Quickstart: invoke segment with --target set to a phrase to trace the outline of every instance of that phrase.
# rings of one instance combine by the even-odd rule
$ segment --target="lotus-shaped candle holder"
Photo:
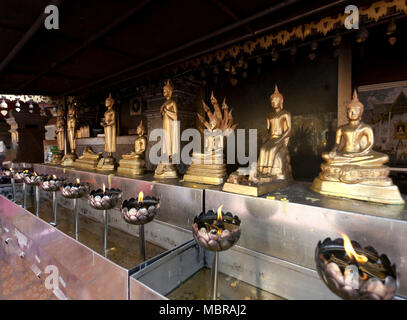
[[[101,189],[96,190],[92,190],[88,196],[88,202],[90,206],[96,209],[101,210],[108,210],[114,208],[122,197],[122,192],[121,190],[112,188],[113,189],[107,189],[104,191]]]
[[[90,189],[90,185],[87,183],[70,183],[66,184],[63,184],[60,189],[62,196],[69,199],[76,199],[81,198],[87,194],[88,194]]]
[[[123,202],[121,211],[123,219],[128,223],[135,225],[143,225],[152,221],[155,217],[160,207],[160,203],[159,200],[153,197],[146,196],[141,202],[137,199],[132,198]]]
[[[200,246],[207,250],[214,251],[223,251],[229,249],[236,244],[240,237],[241,233],[241,227],[240,229],[241,221],[237,216],[233,216],[230,212],[223,214],[221,212],[221,207],[219,207],[217,215],[214,211],[210,210],[206,213],[202,212],[199,216],[195,217],[192,229],[194,238]]]
[[[63,182],[67,179],[63,178],[58,178],[54,176],[48,176],[40,182],[41,187],[44,191],[51,192],[55,192],[59,190],[63,184]]]
[[[42,181],[47,178],[48,178],[48,175],[38,175],[30,173],[29,173],[24,176],[24,182],[29,185],[34,185],[32,186],[40,185],[41,181]]]
[[[379,255],[375,249],[370,246],[363,248],[355,241],[350,241],[354,254],[350,258],[345,248],[349,248],[346,244],[346,238],[342,239],[340,238],[333,240],[327,238],[323,242],[319,241],[315,253],[315,260],[318,273],[321,278],[331,291],[343,299],[358,300],[388,300],[393,298],[398,287],[398,283],[395,264],[393,266],[385,254]]]
[[[16,182],[20,182],[23,181],[26,175],[33,174],[26,171],[18,171],[13,173],[13,176]]]
[[[0,171],[0,177],[9,177],[11,178],[13,174],[12,170],[4,168],[3,167]]]

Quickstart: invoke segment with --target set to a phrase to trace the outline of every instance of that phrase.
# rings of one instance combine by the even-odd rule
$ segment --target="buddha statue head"
[[[270,99],[272,107],[276,110],[278,110],[283,108],[284,97],[283,96],[279,91],[277,85],[275,85],[275,89],[274,93],[270,96]]]
[[[354,91],[353,97],[351,101],[347,107],[347,116],[350,121],[354,121],[361,120],[364,108],[363,104],[359,101],[356,89]]]
[[[170,99],[172,96],[173,90],[173,86],[171,84],[169,79],[168,79],[164,87],[163,88],[163,94],[165,98]]]
[[[140,137],[144,135],[145,129],[142,123],[142,119],[137,127],[136,131],[138,136],[140,136]]]
[[[108,98],[105,101],[105,106],[109,109],[113,107],[115,101],[112,97],[111,93],[110,93]]]
[[[68,112],[68,116],[71,117],[75,116],[76,110],[76,103],[75,103],[69,107]]]
[[[59,107],[57,110],[57,117],[64,117],[64,109],[63,107]]]

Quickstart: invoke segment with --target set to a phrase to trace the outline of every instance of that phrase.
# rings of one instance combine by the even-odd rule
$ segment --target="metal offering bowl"
[[[96,209],[101,210],[108,210],[114,208],[122,197],[122,192],[121,190],[112,188],[113,189],[107,189],[104,193],[102,189],[100,189],[91,191],[89,195],[88,196],[88,202],[90,206]]]
[[[24,182],[29,185],[39,185],[41,181],[42,181],[47,178],[48,178],[48,175],[37,175],[30,173],[29,173],[24,176]]]
[[[70,199],[76,199],[81,198],[87,194],[88,194],[90,189],[90,185],[87,183],[78,183],[80,184],[74,183],[70,183],[66,184],[63,184],[60,188],[61,193],[63,197]]]
[[[160,207],[160,203],[159,200],[153,197],[146,196],[141,203],[136,199],[132,198],[123,202],[121,211],[123,219],[128,223],[135,225],[143,225],[152,221],[155,217]]]
[[[379,255],[373,247],[362,248],[356,241],[352,241],[353,247],[357,254],[365,255],[369,260],[365,263],[358,263],[349,259],[345,251],[343,239],[332,240],[327,237],[323,242],[319,241],[315,253],[315,260],[318,273],[321,278],[331,291],[343,299],[358,300],[389,300],[393,298],[399,285],[397,278],[396,269],[385,254]],[[371,270],[377,270],[377,275],[375,275],[376,271],[371,272]],[[366,271],[368,267],[370,271]]]
[[[241,221],[237,216],[233,216],[230,212],[221,215],[223,216],[222,223],[227,227],[218,229],[214,226],[218,222],[217,215],[214,211],[211,210],[206,213],[202,213],[194,219],[194,223],[192,227],[193,235],[198,244],[206,250],[215,251],[223,251],[229,249],[236,244],[240,237],[241,233],[241,227],[240,229]]]
[[[67,179],[63,178],[55,178],[51,176],[48,176],[48,177],[44,179],[40,182],[41,188],[45,191],[50,192],[54,192],[59,190],[63,184],[63,182]]]

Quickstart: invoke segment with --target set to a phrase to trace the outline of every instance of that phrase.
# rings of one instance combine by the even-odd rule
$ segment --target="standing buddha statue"
[[[57,139],[57,143],[59,152],[57,155],[56,153],[52,155],[50,163],[53,164],[60,164],[62,159],[62,156],[64,152],[65,148],[65,128],[64,113],[64,109],[61,107],[59,107],[57,113],[56,129],[55,132]]]
[[[113,107],[115,102],[110,93],[109,96],[105,101],[105,106],[108,108],[104,115],[104,121],[100,124],[104,129],[105,151],[107,155],[100,160],[97,166],[97,170],[106,171],[110,171],[115,169],[116,162],[113,156],[113,153],[116,152],[116,113]]]
[[[76,146],[76,134],[77,114],[76,105],[75,103],[68,109],[67,124],[67,136],[70,148],[70,152],[65,155],[63,159],[63,165],[66,166],[73,166],[74,161],[77,157],[75,152]]]
[[[331,152],[322,154],[322,158],[327,162],[321,165],[321,172],[318,177],[314,179],[311,189],[316,192],[323,194],[389,204],[403,204],[404,202],[396,185],[393,185],[392,180],[388,177],[389,173],[389,167],[383,165],[390,160],[387,155],[373,150],[374,142],[374,134],[372,128],[361,121],[364,108],[363,104],[359,100],[355,89],[352,100],[347,107],[347,111],[348,123],[338,128],[336,132],[335,145]]]
[[[163,94],[166,100],[161,107],[160,112],[161,113],[163,130],[165,134],[163,138],[163,142],[162,155],[166,155],[168,157],[168,161],[160,162],[157,166],[154,177],[164,179],[173,178],[177,178],[178,176],[175,166],[172,162],[173,155],[179,153],[179,148],[178,125],[177,127],[178,119],[178,107],[176,101],[172,97],[173,92],[173,88],[169,79],[163,88]]]

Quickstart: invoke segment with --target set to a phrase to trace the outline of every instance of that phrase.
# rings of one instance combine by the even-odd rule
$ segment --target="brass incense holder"
[[[332,240],[328,238],[323,241],[318,243],[315,253],[315,260],[318,273],[321,278],[331,291],[343,299],[354,300],[389,300],[393,298],[398,287],[398,283],[396,270],[396,266],[392,265],[388,257],[384,254],[379,255],[375,249],[370,246],[363,248],[355,241],[351,241],[345,235],[344,239],[338,239]],[[349,248],[353,248],[353,254],[346,253]]]

